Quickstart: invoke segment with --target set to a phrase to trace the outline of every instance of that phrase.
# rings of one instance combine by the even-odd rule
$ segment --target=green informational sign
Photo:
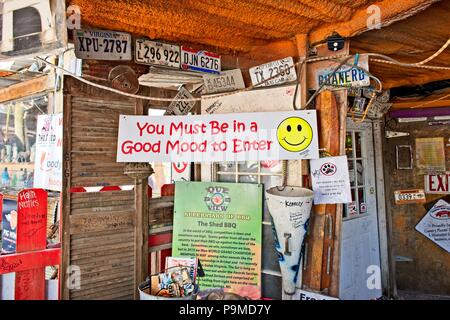
[[[227,291],[257,299],[261,297],[261,252],[263,189],[263,185],[224,183],[196,182],[176,182],[175,191],[174,225],[173,236],[173,257],[195,257],[199,259],[206,276],[197,280],[201,290],[212,288],[223,288]]]

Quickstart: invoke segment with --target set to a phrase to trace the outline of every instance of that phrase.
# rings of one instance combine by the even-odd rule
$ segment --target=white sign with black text
[[[434,242],[445,250],[450,253],[450,204],[445,201],[441,199],[430,209],[420,222],[416,225],[415,229],[424,235],[429,239]]]
[[[203,75],[203,79],[204,85],[203,93],[208,94],[232,91],[245,88],[245,85],[241,70],[239,69],[230,70],[221,72],[220,75],[211,74],[207,74]]]
[[[75,54],[78,59],[85,59],[106,60],[113,61],[118,60],[127,61],[132,60],[131,35],[127,33],[113,31],[95,30],[77,30],[74,32],[75,50]]]
[[[299,300],[339,300],[339,299],[332,297],[316,293],[306,291],[302,290],[299,290]]]
[[[186,99],[193,99],[193,97],[188,90],[187,90],[183,87],[182,87],[175,98],[176,100],[171,103],[168,109],[168,112],[173,114],[176,115],[186,115],[192,110],[195,105],[195,101],[183,101]]]
[[[153,65],[158,65],[176,68],[180,68],[180,47],[176,45],[169,44],[153,41],[142,39],[136,39],[135,55],[135,59],[136,63],[142,64]]]
[[[251,79],[253,86],[263,87],[276,85],[297,80],[297,75],[292,56],[283,59],[271,62],[251,68],[249,71]]]
[[[328,157],[310,161],[312,182],[312,185],[314,193],[314,204],[329,204],[348,203],[352,202],[347,156],[340,156],[338,157]]]

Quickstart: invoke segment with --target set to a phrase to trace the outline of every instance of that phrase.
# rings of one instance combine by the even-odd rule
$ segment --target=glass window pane
[[[360,209],[359,212],[361,214],[363,214],[367,213],[367,206],[365,192],[365,188],[359,188],[358,191],[358,196]]]
[[[354,187],[355,185],[355,178],[354,161],[352,160],[350,161],[348,161],[349,173],[349,175],[351,187]]]
[[[236,170],[236,163],[234,162],[221,162],[223,163],[218,163],[218,171],[221,172],[235,172]]]
[[[242,175],[244,176],[239,176],[238,182],[241,183],[258,183],[258,176],[254,175]]]
[[[358,160],[357,162],[356,160],[356,173],[358,184],[359,186],[364,185],[364,169],[363,162],[362,160]]]
[[[355,197],[355,189],[353,189],[351,190],[352,196],[352,202],[348,204],[345,205],[345,216],[343,217],[351,217],[357,215],[358,213],[357,203]]]
[[[357,158],[361,158],[362,156],[362,133],[360,132],[355,132],[355,144],[356,156]]]
[[[261,172],[264,173],[281,173],[282,171],[282,161],[273,160],[269,160],[267,161],[262,161],[261,164]]]
[[[245,172],[245,173],[249,172],[254,173],[258,172],[258,162],[254,161],[249,161],[247,162],[239,162],[238,167],[239,172]]]
[[[353,158],[353,141],[351,132],[347,132],[346,139],[346,153],[349,158]]]
[[[218,177],[218,181],[221,182],[228,182],[235,183],[236,181],[236,176],[234,175],[230,175],[226,174],[224,175],[219,175]]]

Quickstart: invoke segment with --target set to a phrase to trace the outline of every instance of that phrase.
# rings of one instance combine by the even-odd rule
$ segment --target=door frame
[[[389,297],[396,296],[395,279],[395,273],[393,256],[389,244],[392,233],[391,229],[392,223],[390,217],[387,213],[387,207],[386,202],[387,200],[385,191],[383,139],[384,137],[384,122],[381,118],[380,120],[373,120],[373,134],[374,148],[375,166],[376,186],[377,208],[378,224],[380,248],[380,261],[382,288],[383,294]]]

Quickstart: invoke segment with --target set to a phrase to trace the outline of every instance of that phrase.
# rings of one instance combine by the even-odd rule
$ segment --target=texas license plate
[[[131,34],[113,31],[93,30],[77,30],[75,33],[75,53],[77,58],[82,59],[109,60],[109,61],[118,60],[125,60],[127,61],[132,59],[131,50]]]
[[[182,69],[194,71],[210,73],[219,74],[221,70],[221,59],[220,55],[211,52],[194,50],[194,49],[188,47],[182,46],[181,49],[181,63]]]
[[[297,80],[297,76],[292,57],[288,57],[280,60],[274,61],[261,65],[254,67],[249,70],[253,86],[257,86],[260,87],[277,85],[288,82],[295,81]]]
[[[423,189],[419,189],[415,190],[403,190],[395,191],[394,193],[395,199],[395,203],[398,204],[419,203],[425,203],[426,199],[425,194]]]
[[[137,39],[136,42],[135,55],[135,59],[136,63],[150,65],[158,65],[171,67],[176,68],[180,68],[180,47],[176,45],[167,44],[143,39]]]

